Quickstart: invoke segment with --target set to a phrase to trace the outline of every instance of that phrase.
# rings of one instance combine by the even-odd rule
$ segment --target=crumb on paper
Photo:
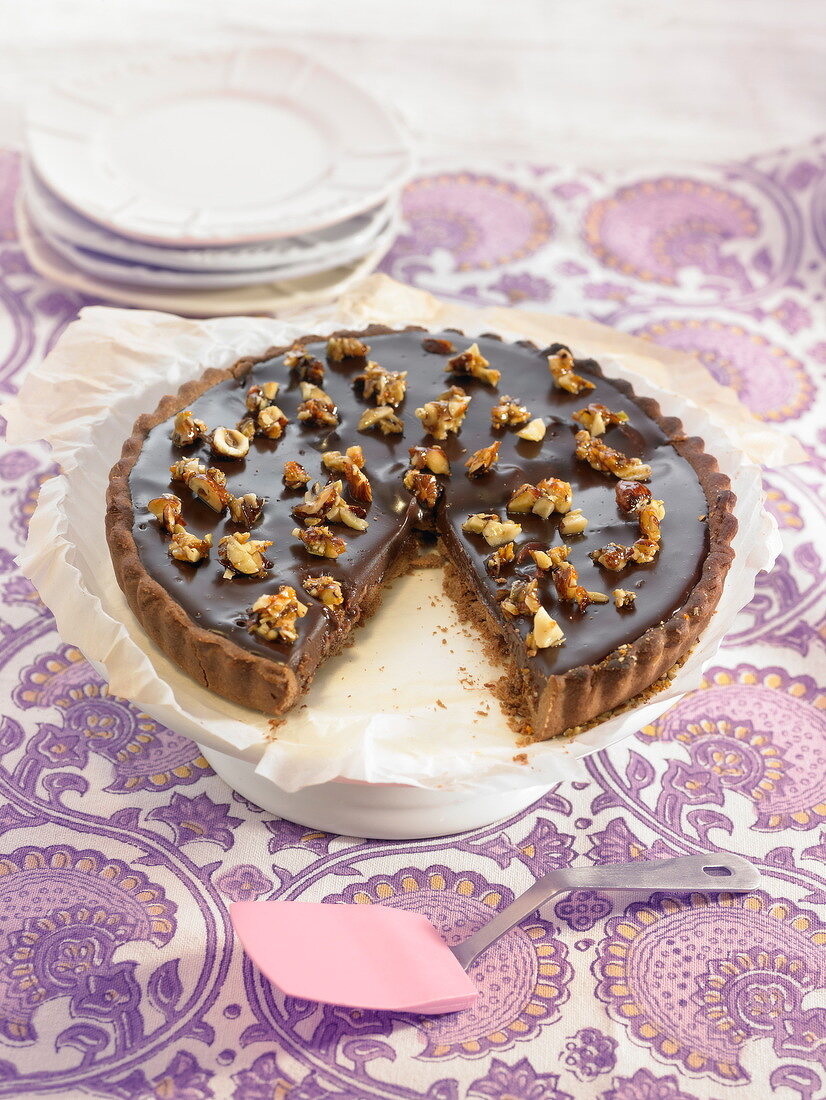
[[[436,705],[442,709],[448,709],[447,707],[441,699],[437,698],[436,701]]]
[[[522,765],[527,765],[528,761],[527,754],[523,752],[513,755],[512,762]]]

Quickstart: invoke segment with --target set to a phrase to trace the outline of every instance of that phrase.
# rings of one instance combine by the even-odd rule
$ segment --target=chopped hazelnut
[[[574,509],[564,515],[559,525],[558,530],[560,535],[567,536],[579,535],[583,533],[587,527],[588,521],[580,509]]]
[[[648,564],[653,562],[659,551],[659,541],[652,539],[643,537],[636,540],[631,547],[631,557],[634,562],[638,564]]]
[[[563,561],[553,570],[553,580],[558,595],[561,600],[576,603],[580,612],[584,611],[591,603],[603,603],[608,602],[608,597],[601,593],[591,592],[586,589],[580,584],[577,571],[569,561]]]
[[[211,449],[216,456],[233,460],[243,458],[249,451],[250,441],[247,435],[235,429],[220,427],[214,430],[210,439]]]
[[[540,607],[534,615],[533,628],[526,638],[526,645],[529,656],[535,656],[538,649],[553,648],[562,645],[565,639],[564,633],[558,624],[549,614],[544,607]]]
[[[236,497],[230,494],[227,503],[231,519],[236,523],[250,528],[260,516],[266,500],[253,493],[247,493],[240,497]]]
[[[365,372],[356,376],[353,381],[355,387],[365,400],[374,399],[376,405],[397,407],[405,397],[407,372],[396,372],[387,370],[374,361],[369,361],[367,365]]]
[[[198,472],[188,478],[186,483],[192,493],[210,508],[219,513],[223,512],[227,506],[231,495],[226,488],[226,478],[223,471],[210,466],[204,473]]]
[[[500,445],[499,441],[492,442],[492,444],[473,453],[465,463],[467,470],[467,476],[471,478],[478,477],[489,472],[497,462]]]
[[[370,346],[355,336],[331,336],[328,341],[327,348],[327,359],[333,362],[340,362],[345,359],[366,358],[370,351]]]
[[[527,423],[530,419],[530,413],[526,407],[520,404],[518,400],[508,395],[503,395],[491,410],[491,421],[493,429],[499,429],[511,427],[519,427]]]
[[[325,522],[340,522],[356,530],[363,531],[367,529],[369,523],[364,517],[364,510],[358,506],[348,504],[341,495],[342,482],[339,480],[329,483],[322,488],[317,484],[305,494],[304,503],[293,508],[293,515],[302,520],[309,526],[315,526]]]
[[[661,536],[660,525],[665,516],[665,508],[663,500],[651,500],[639,508],[639,524],[641,533],[644,538],[658,543]]]
[[[173,528],[169,548],[170,555],[173,559],[195,564],[207,559],[212,545],[212,535],[208,532],[202,539],[186,531],[184,525],[178,524]]]
[[[288,420],[282,410],[277,405],[273,404],[260,409],[254,422],[253,434],[263,436],[270,439],[279,439],[282,435]],[[250,434],[246,426],[249,421],[245,420],[238,424],[239,431],[246,435]]]
[[[651,466],[643,463],[639,457],[629,457],[605,444],[602,440],[593,438],[586,430],[576,432],[576,458],[587,461],[595,470],[624,479],[636,481],[646,481],[651,475]]]
[[[285,355],[284,364],[295,376],[299,382],[317,385],[323,382],[325,371],[324,365],[320,360],[313,356],[302,346],[297,346]]]
[[[404,487],[411,491],[421,506],[430,509],[434,508],[442,491],[442,486],[433,474],[412,470],[408,470],[403,480]]]
[[[197,474],[206,474],[206,467],[193,457],[179,459],[169,467],[172,480],[179,480],[187,484],[191,478]]]
[[[574,373],[574,359],[569,349],[562,347],[556,354],[547,356],[548,367],[557,387],[573,394],[578,394],[596,388],[594,383]]]
[[[565,544],[546,548],[545,550],[529,549],[528,552],[538,568],[543,571],[547,571],[555,568],[567,560],[570,552],[570,547]]]
[[[449,433],[458,433],[471,399],[461,387],[453,386],[442,394],[438,400],[427,402],[423,407],[416,409],[415,414],[422,422],[423,428],[437,440],[446,439]]]
[[[515,580],[512,584],[510,590],[501,603],[502,610],[507,614],[514,616],[534,614],[541,606],[538,594],[538,583],[536,578]]]
[[[498,515],[480,513],[469,516],[462,526],[464,532],[476,534],[480,534],[490,546],[497,547],[515,539],[522,531],[521,525],[507,520],[502,521]]]
[[[207,432],[206,424],[202,421],[194,418],[191,410],[185,410],[180,412],[175,416],[171,438],[174,445],[181,447],[189,445],[193,443]]]
[[[546,431],[546,426],[544,420],[540,418],[534,418],[527,425],[516,433],[517,437],[532,442],[539,442],[545,437]]]
[[[262,409],[273,405],[281,387],[277,381],[270,381],[262,384],[255,384],[249,387],[245,401],[247,410],[256,416]]]
[[[297,640],[296,621],[306,615],[308,607],[299,600],[294,589],[288,585],[281,585],[275,594],[266,594],[259,597],[251,607],[247,629],[269,641],[292,644]]]
[[[450,355],[455,351],[455,347],[451,341],[446,339],[430,337],[427,337],[422,340],[422,349],[431,354]]]
[[[613,591],[614,602],[617,609],[628,608],[632,608],[636,599],[636,592],[619,588]]]
[[[333,534],[327,526],[322,525],[305,529],[295,528],[292,532],[293,536],[302,541],[309,552],[316,556],[332,558],[338,558],[346,549],[346,544],[343,539]]]
[[[284,463],[283,474],[283,479],[284,483],[288,488],[295,489],[301,488],[307,485],[310,480],[310,475],[298,461],[288,461]]]
[[[302,583],[305,590],[310,596],[319,600],[325,607],[332,608],[342,605],[344,601],[343,591],[340,582],[328,575],[323,575],[316,577],[307,577]]]
[[[542,479],[536,486],[526,483],[515,489],[507,506],[507,511],[521,513],[532,512],[546,519],[555,511],[563,514],[569,512],[572,501],[572,489],[569,483],[555,478]]]
[[[263,577],[272,564],[263,554],[263,551],[273,544],[271,540],[253,540],[249,532],[243,532],[236,535],[223,536],[219,542],[218,557],[221,564],[225,566],[223,577],[229,579],[236,575],[243,575]]]
[[[611,543],[604,547],[590,552],[590,556],[594,563],[613,571],[621,571],[633,557],[631,548],[615,543]]]
[[[300,384],[303,400],[298,406],[297,419],[303,422],[321,426],[334,426],[338,424],[339,420],[336,406],[328,394],[316,385],[307,381],[302,381]]]
[[[390,405],[385,405],[366,409],[360,419],[356,429],[360,431],[367,431],[377,427],[383,435],[402,434],[404,429],[403,421],[398,416]]]
[[[473,343],[467,350],[448,360],[445,370],[455,375],[465,375],[473,377],[484,383],[495,387],[498,383],[502,372],[489,367],[489,362],[480,352],[477,343]]]
[[[182,503],[179,497],[173,494],[164,494],[148,502],[147,509],[158,521],[163,529],[171,533],[177,525],[182,525],[181,513]]]
[[[420,447],[414,446],[409,449],[411,468],[419,470],[426,469],[435,474],[450,476],[450,466],[448,458],[443,448],[437,445],[433,445],[429,447]]]
[[[637,511],[653,497],[650,488],[638,481],[620,480],[615,487],[615,494],[617,505],[622,511],[631,513]]]
[[[572,418],[579,423],[594,437],[603,435],[608,428],[627,421],[629,416],[623,411],[614,413],[601,403],[592,403],[584,408],[573,413]]]
[[[344,455],[337,451],[325,452],[322,456],[322,463],[326,469],[342,474],[347,481],[354,498],[361,503],[370,503],[372,499],[372,489],[368,478],[362,471],[364,460],[363,453],[360,447],[350,447]],[[354,461],[351,452],[359,460]]]
[[[503,567],[514,560],[515,556],[515,543],[509,542],[496,549],[486,560],[486,568],[489,574],[495,577],[499,576]]]

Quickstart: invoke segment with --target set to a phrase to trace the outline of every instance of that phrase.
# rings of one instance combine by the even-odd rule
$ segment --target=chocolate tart
[[[684,435],[681,424],[622,380],[608,379],[594,360],[574,360],[560,344],[546,349],[485,334],[475,342],[489,368],[469,365],[462,355],[472,341],[454,330],[434,334],[374,326],[360,333],[334,333],[368,343],[370,352],[329,359],[327,338],[309,335],[301,340],[305,356],[282,347],[205,374],[139,418],[110,476],[105,527],[116,576],[139,623],[158,646],[195,680],[221,696],[271,715],[283,715],[301,698],[322,662],[349,641],[353,628],[376,610],[384,584],[419,554],[422,531],[435,535],[450,565],[448,591],[473,607],[483,626],[502,641],[530,739],[541,740],[581,726],[649,690],[684,658],[714,613],[732,557],[734,494],[701,439]],[[249,536],[269,543],[258,575],[240,574],[217,555],[221,538],[244,535],[250,517],[214,511],[168,471],[181,457],[221,470],[235,500],[267,498]],[[311,514],[321,485],[340,479],[338,499],[368,523],[361,532],[338,521],[321,527],[345,542],[340,557],[315,557],[294,531],[311,531],[325,512]],[[171,536],[146,505],[169,492],[179,498],[185,532],[214,539],[207,559],[195,564],[170,557]],[[252,438],[244,458],[214,454],[207,430],[183,447],[171,441],[175,416],[186,409],[209,430],[241,427]],[[284,422],[280,439],[264,437],[246,403],[248,389],[274,381],[280,386],[275,402]],[[263,595],[288,592],[287,585],[305,611],[268,635],[252,608]],[[373,500],[356,491],[359,478],[324,468],[323,456],[359,445]],[[444,423],[416,415],[454,384],[471,400],[456,399],[457,430],[438,438]],[[536,511],[508,511],[508,504],[526,507],[549,477],[570,484],[573,498],[550,513],[544,496]],[[643,480],[620,479],[582,457],[592,439],[608,446],[615,468]],[[666,507],[654,549],[643,537],[659,527],[656,514],[642,531],[641,507],[652,496]],[[401,421],[402,434],[382,434],[381,424],[357,430],[370,408]],[[617,571],[598,562],[613,543],[628,557],[639,544],[643,551]],[[281,478],[285,463],[300,463],[311,484],[290,489]],[[406,372],[401,400],[394,374],[387,377],[386,406],[370,360],[387,372]],[[441,447],[451,474],[431,473],[423,450]],[[593,403],[626,417],[607,424],[579,411]],[[555,565],[531,552],[566,545],[568,562]],[[308,381],[321,387],[335,412],[314,407]],[[522,438],[526,420],[543,422],[543,439]],[[521,529],[486,527],[473,516],[494,516]],[[322,601],[330,580],[343,602]],[[582,393],[559,387],[579,377]],[[634,470],[631,458],[650,468],[650,476]],[[548,362],[569,372],[554,380]],[[578,534],[577,509],[588,525]],[[514,422],[494,428],[492,416]]]

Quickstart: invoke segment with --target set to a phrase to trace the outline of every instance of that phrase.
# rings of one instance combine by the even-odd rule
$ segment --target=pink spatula
[[[247,954],[267,978],[286,994],[302,999],[361,1008],[437,1014],[469,1008],[479,990],[466,972],[479,954],[556,894],[576,889],[643,891],[663,890],[748,891],[758,886],[759,871],[739,856],[714,854],[596,867],[555,870],[544,876],[464,942],[449,948],[425,915],[382,905],[340,905],[294,902],[235,902],[231,907],[232,924]]]

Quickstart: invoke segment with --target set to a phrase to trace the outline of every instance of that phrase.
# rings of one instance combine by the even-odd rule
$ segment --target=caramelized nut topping
[[[277,439],[281,437],[288,420],[281,409],[276,404],[269,404],[264,406],[256,413],[255,417],[246,417],[238,423],[237,430],[249,439],[255,436],[262,436],[272,439]]]
[[[271,540],[253,540],[249,532],[243,532],[236,535],[223,536],[219,542],[218,559],[225,568],[223,576],[226,580],[239,575],[263,577],[272,564],[263,554],[263,551],[273,544]]]
[[[323,382],[325,371],[324,365],[320,360],[308,353],[303,346],[298,346],[285,355],[284,364],[295,376],[299,382],[318,385]]]
[[[344,601],[343,591],[340,582],[328,575],[316,577],[307,577],[302,583],[305,590],[310,596],[319,600],[326,607],[331,609],[342,605]]]
[[[189,445],[207,433],[207,427],[203,421],[195,419],[190,410],[185,410],[178,413],[175,417],[171,438],[174,445],[181,447]]]
[[[588,521],[580,509],[575,509],[565,514],[559,524],[558,531],[561,536],[568,536],[579,535],[583,533],[587,527]]]
[[[591,593],[580,584],[577,571],[571,563],[563,561],[553,570],[553,580],[558,595],[561,600],[576,603],[580,612],[584,611],[590,603],[601,603],[608,602],[608,597],[601,593]]]
[[[284,463],[283,474],[283,479],[284,483],[288,488],[295,489],[301,488],[307,485],[310,480],[310,476],[300,463],[296,461],[288,461]]]
[[[442,447],[434,445],[429,447],[411,447],[409,451],[411,468],[418,470],[426,469],[435,474],[450,476],[450,466],[448,458]]]
[[[564,633],[557,623],[549,614],[543,606],[534,614],[533,628],[526,638],[527,651],[529,656],[535,656],[539,649],[554,648],[563,644],[565,638]]]
[[[370,351],[370,346],[358,338],[351,336],[333,336],[328,339],[327,350],[327,359],[333,362],[340,362],[346,359],[357,358],[366,358]]]
[[[650,488],[638,481],[620,480],[615,487],[615,494],[617,505],[622,511],[630,513],[637,511],[653,497]]]
[[[192,493],[209,507],[220,514],[227,507],[231,495],[226,488],[226,478],[223,471],[210,466],[204,473],[198,472],[188,478],[186,483]]]
[[[178,524],[171,531],[172,536],[169,546],[169,552],[171,557],[176,560],[196,564],[208,558],[212,542],[212,535],[208,532],[202,539],[186,531],[184,525]]]
[[[434,475],[414,470],[408,470],[403,480],[404,486],[413,493],[417,501],[422,507],[430,509],[435,507],[443,488]]]
[[[158,521],[162,528],[171,534],[177,525],[182,525],[181,512],[182,503],[179,497],[173,494],[164,494],[148,502],[147,509]]]
[[[486,560],[486,568],[489,574],[495,577],[499,576],[503,567],[507,564],[513,562],[515,557],[515,543],[509,542],[496,549]]]
[[[614,543],[607,547],[594,551],[590,555],[595,562],[607,568],[618,571],[631,561],[637,564],[648,564],[653,562],[659,551],[661,534],[659,526],[665,515],[664,501],[659,500],[649,500],[638,508],[641,536],[629,547]]]
[[[516,399],[508,395],[502,395],[497,404],[491,408],[491,421],[493,429],[499,429],[511,427],[519,427],[527,423],[530,419],[530,414],[527,408]]]
[[[665,516],[665,508],[663,500],[651,500],[639,508],[639,525],[643,537],[654,542],[659,542],[661,536],[660,525]]]
[[[497,547],[515,539],[522,531],[521,525],[508,520],[502,521],[498,515],[478,513],[469,516],[462,526],[463,531],[468,533],[479,534],[485,539],[490,546]]]
[[[281,585],[275,594],[266,594],[259,597],[251,607],[247,626],[250,632],[257,634],[268,641],[292,644],[297,640],[296,621],[306,615],[308,607],[299,601],[295,591],[290,585]]]
[[[307,381],[300,382],[303,401],[298,405],[297,420],[319,426],[334,426],[338,424],[339,420],[336,406],[328,394],[317,386]]]
[[[170,475],[172,480],[179,480],[187,484],[191,478],[197,474],[201,474],[205,475],[207,471],[205,466],[194,457],[179,459],[170,466]]]
[[[617,609],[628,608],[632,608],[636,599],[636,592],[620,588],[616,588],[613,592],[614,603]]]
[[[529,549],[528,552],[538,568],[543,571],[547,571],[555,568],[566,561],[570,552],[570,547],[566,545],[557,545],[559,546],[549,547],[545,550]]]
[[[249,451],[250,440],[245,434],[235,429],[220,427],[214,430],[210,439],[210,443],[213,453],[222,458],[233,459],[243,458]]]
[[[306,529],[296,528],[292,531],[293,536],[303,542],[308,552],[316,556],[332,558],[338,558],[346,549],[346,544],[343,539],[333,534],[327,526],[322,525]]]
[[[358,506],[348,504],[341,495],[342,482],[339,480],[329,483],[322,488],[317,484],[305,494],[304,503],[293,508],[293,515],[302,520],[309,526],[316,526],[324,522],[339,522],[355,530],[364,531],[368,526],[364,510]]]
[[[545,437],[546,431],[546,426],[544,420],[540,418],[534,418],[526,426],[515,434],[520,438],[532,442],[539,442]]]
[[[599,439],[595,439],[585,430],[576,432],[576,457],[589,463],[595,470],[624,479],[636,481],[646,481],[651,475],[651,466],[643,463],[639,457],[630,458],[607,445]]]
[[[631,549],[632,560],[638,564],[648,564],[653,562],[659,551],[659,541],[645,537],[641,537],[634,542]]]
[[[281,387],[277,381],[270,381],[262,384],[255,384],[249,387],[245,400],[247,410],[256,416],[262,409],[273,405]]]
[[[451,340],[429,337],[422,339],[422,346],[423,350],[431,354],[448,355],[452,354],[456,350]]]
[[[569,512],[572,501],[572,489],[570,483],[554,478],[540,480],[535,486],[525,482],[514,491],[507,506],[507,511],[521,513],[532,512],[546,519],[555,511],[563,514]]]
[[[536,578],[515,580],[512,584],[510,590],[501,603],[502,610],[509,615],[514,616],[534,614],[541,606],[538,594],[538,583]]]
[[[628,421],[628,415],[623,411],[613,412],[604,405],[599,403],[592,403],[584,408],[573,413],[572,418],[579,423],[594,437],[603,435],[609,427]]]
[[[471,399],[461,387],[453,386],[442,394],[438,400],[427,402],[423,407],[416,409],[415,414],[422,422],[423,428],[437,440],[446,439],[449,433],[458,433]]]
[[[391,406],[385,405],[366,409],[360,419],[356,429],[360,431],[367,431],[377,427],[383,435],[402,434],[404,429],[403,422],[396,414]]]
[[[548,365],[555,384],[559,388],[573,394],[577,394],[594,389],[596,385],[591,381],[583,378],[574,372],[574,359],[569,349],[563,347],[554,355],[549,355],[547,359]]]
[[[229,495],[228,506],[231,519],[236,523],[250,529],[260,516],[265,502],[264,498],[259,497],[254,493],[247,493],[240,497]]]
[[[387,405],[397,407],[405,397],[407,371],[397,372],[387,370],[374,361],[369,361],[367,365],[365,372],[354,377],[354,386],[365,400],[373,398],[376,405],[381,406]]]
[[[501,372],[489,366],[489,362],[481,353],[477,344],[473,343],[467,350],[448,360],[445,370],[455,375],[465,375],[473,377],[484,383],[495,387],[498,383],[501,376]]]
[[[590,552],[590,556],[594,563],[613,571],[621,571],[632,558],[632,548],[616,543],[611,543],[604,547]]]
[[[354,498],[361,503],[370,503],[372,499],[372,489],[368,478],[362,471],[364,460],[363,453],[360,447],[350,447],[344,455],[337,451],[330,451],[322,454],[322,462],[325,468],[335,473],[342,474],[347,481]]]
[[[500,441],[495,441],[490,445],[475,452],[470,457],[465,463],[467,470],[467,476],[471,478],[478,477],[489,472],[497,462],[500,445]]]

